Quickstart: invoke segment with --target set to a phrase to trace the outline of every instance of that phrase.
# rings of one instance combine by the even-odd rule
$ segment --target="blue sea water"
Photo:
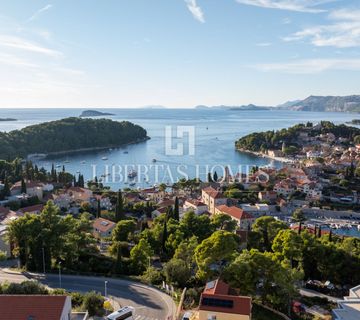
[[[356,115],[348,113],[303,112],[283,110],[235,111],[215,109],[101,109],[101,111],[115,114],[106,118],[120,121],[127,120],[144,127],[151,139],[145,142],[116,149],[58,156],[52,159],[38,161],[39,165],[49,169],[52,163],[59,166],[65,165],[67,171],[74,173],[81,172],[87,180],[92,178],[95,173],[99,177],[107,171],[112,172],[112,167],[122,166],[135,164],[147,166],[149,170],[148,174],[149,178],[139,178],[135,187],[146,187],[155,183],[171,181],[184,176],[178,172],[178,166],[182,165],[182,171],[186,172],[190,178],[195,176],[200,170],[200,177],[204,179],[206,175],[206,165],[210,170],[213,166],[228,166],[236,173],[240,165],[244,168],[248,166],[262,166],[266,165],[281,166],[281,163],[239,152],[235,150],[234,143],[238,138],[252,132],[268,130],[275,130],[291,126],[297,123],[311,121],[316,123],[322,120],[329,120],[337,123],[341,123],[352,120]],[[79,116],[83,109],[50,109],[0,109],[0,118],[12,117],[19,120],[14,122],[0,122],[0,131],[9,131],[22,128],[26,126],[72,116]],[[179,126],[193,126],[195,131],[195,151],[194,155],[189,154],[187,148],[189,140],[185,135],[184,143],[185,154],[180,156],[166,154],[165,145],[165,126],[171,126],[174,130]],[[127,186],[117,177],[113,182],[111,177],[105,184],[115,190]],[[159,167],[159,178],[156,177],[155,168],[149,169],[150,165]],[[171,141],[175,145],[183,140],[175,138]],[[221,168],[216,169],[220,177],[222,175]],[[158,160],[154,164],[153,159]]]

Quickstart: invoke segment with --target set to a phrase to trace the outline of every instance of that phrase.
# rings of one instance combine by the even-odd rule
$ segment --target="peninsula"
[[[122,145],[143,141],[148,139],[146,130],[139,126],[127,121],[119,122],[106,119],[84,119],[72,117],[25,127],[24,129],[7,132],[0,132],[0,159],[14,159],[17,157],[25,157],[30,154],[48,154],[70,152],[84,149],[88,150],[93,149],[118,147]]]
[[[0,122],[16,121],[17,121],[17,119],[11,118],[0,118]]]

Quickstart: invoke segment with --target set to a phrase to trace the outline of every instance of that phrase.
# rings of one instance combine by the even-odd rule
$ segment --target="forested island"
[[[265,153],[270,150],[279,151],[286,155],[294,154],[302,149],[305,143],[314,141],[320,137],[331,133],[336,140],[340,138],[350,142],[354,142],[358,143],[360,140],[360,129],[342,124],[336,125],[328,121],[323,121],[318,124],[314,125],[310,122],[303,124],[298,124],[289,128],[283,129],[276,131],[255,132],[245,136],[236,141],[235,145],[238,150]]]
[[[5,159],[9,160],[18,157],[25,157],[30,154],[47,154],[88,149],[94,149],[116,147],[127,144],[139,142],[148,139],[146,130],[139,126],[127,121],[119,122],[106,119],[84,119],[72,117],[31,126],[22,129],[9,132],[0,132],[0,159]]]
[[[90,117],[107,116],[111,116],[115,114],[110,113],[102,112],[94,110],[86,110],[81,113],[80,117]]]
[[[17,119],[11,118],[0,118],[0,122],[15,121],[17,121]]]

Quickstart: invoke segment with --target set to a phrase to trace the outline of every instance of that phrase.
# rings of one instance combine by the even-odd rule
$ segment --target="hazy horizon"
[[[139,108],[150,105],[161,105],[171,108],[191,108],[198,105],[216,106],[221,105],[235,106],[253,104],[263,106],[273,106],[312,95],[330,95],[339,96],[350,95],[358,91],[360,64],[360,3],[355,0],[343,1],[321,0],[225,0],[221,2],[200,0],[136,0],[80,1],[61,0],[37,1],[16,0],[0,3],[0,107],[20,108]]]

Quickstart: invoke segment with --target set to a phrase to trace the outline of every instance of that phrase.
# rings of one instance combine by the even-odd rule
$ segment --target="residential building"
[[[272,203],[276,201],[277,197],[277,193],[274,191],[260,191],[258,194],[258,198],[260,201],[264,201]]]
[[[30,196],[31,197],[38,197],[39,201],[43,199],[43,191],[44,191],[43,187],[44,187],[43,183],[39,182],[31,181],[27,181],[25,182],[26,188],[26,194]],[[11,194],[12,196],[16,196],[21,194],[21,181],[17,181],[11,188]]]
[[[93,224],[93,233],[96,238],[103,238],[110,237],[113,229],[114,229],[116,225],[117,224],[109,220],[102,218],[96,218]]]
[[[202,189],[202,202],[206,205],[208,206],[209,211],[211,214],[215,214],[215,210],[217,206],[224,205],[228,204],[227,203],[227,198],[219,191],[211,187],[207,187],[207,188]]]
[[[69,187],[71,188],[67,189],[66,193],[69,194],[73,201],[85,202],[89,202],[91,197],[93,196],[93,192],[89,189],[78,187]]]
[[[0,295],[0,319],[23,320],[69,320],[73,319],[71,297],[63,295],[52,296],[50,295]],[[86,312],[81,314],[77,313],[77,319],[85,320],[89,318]]]
[[[17,213],[22,214],[28,213],[29,214],[40,214],[44,207],[44,205],[42,204],[38,204],[36,205],[20,208],[17,212]]]
[[[200,302],[198,310],[198,320],[250,320],[252,312],[252,301],[251,297],[243,296],[238,296],[235,291],[231,289],[229,285],[218,279],[207,283],[205,288],[200,298]]]
[[[349,290],[349,296],[343,298],[345,299],[343,300],[338,301],[338,308],[332,310],[333,314],[333,319],[336,320],[356,320],[360,319],[360,285]]]
[[[229,207],[225,205],[219,205],[221,206],[217,206],[215,210],[216,210],[215,214],[225,214],[229,216],[234,220],[236,221],[238,225],[241,230],[249,230],[255,221],[256,220],[254,216],[246,212],[242,209],[234,206]]]
[[[266,215],[268,215],[270,211],[270,209],[269,205],[259,203],[261,204],[250,205],[252,204],[240,204],[240,208],[247,213],[248,213],[255,217],[255,218],[260,217]]]
[[[189,200],[185,200],[183,207],[183,212],[191,211],[195,211],[193,212],[198,215],[208,212],[208,210],[209,210],[207,205],[201,201],[196,199],[187,199]]]

